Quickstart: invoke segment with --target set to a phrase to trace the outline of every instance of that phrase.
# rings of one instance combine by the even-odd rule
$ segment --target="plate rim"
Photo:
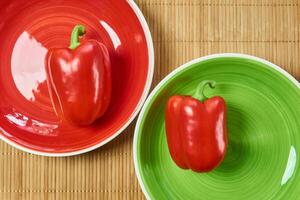
[[[143,107],[138,117],[135,128],[134,132],[133,145],[133,155],[134,167],[137,178],[142,191],[145,196],[147,200],[151,200],[150,195],[148,192],[142,179],[138,163],[137,154],[137,145],[139,133],[140,126],[144,115],[147,108],[152,99],[163,85],[171,78],[178,73],[193,66],[194,64],[202,62],[208,60],[218,58],[242,58],[256,61],[265,64],[266,66],[279,72],[291,81],[294,85],[300,89],[300,82],[297,81],[295,77],[294,77],[289,73],[285,70],[277,65],[265,59],[255,56],[247,54],[239,53],[215,53],[217,54],[212,54],[198,58],[192,60],[182,65],[181,65],[171,72],[159,82],[159,83],[152,91],[145,102]]]
[[[142,12],[134,1],[135,0],[125,0],[131,8],[134,13],[139,21],[145,35],[148,51],[148,69],[147,78],[143,93],[138,104],[136,106],[134,111],[128,119],[126,123],[123,124],[121,128],[112,135],[104,140],[90,147],[79,150],[67,152],[47,152],[31,149],[14,142],[6,137],[2,134],[0,134],[0,139],[5,142],[14,147],[22,151],[36,155],[51,157],[65,157],[78,155],[89,152],[98,148],[106,144],[114,139],[118,136],[128,127],[138,114],[142,107],[149,93],[152,84],[154,73],[154,58],[155,60],[154,52],[154,48],[153,41],[150,29],[148,24]],[[7,132],[2,129],[0,126],[0,131]]]

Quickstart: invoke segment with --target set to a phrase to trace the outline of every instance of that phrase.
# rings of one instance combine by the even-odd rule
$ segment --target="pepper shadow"
[[[100,124],[106,123],[120,113],[117,112],[120,106],[120,97],[130,95],[130,91],[125,91],[124,88],[125,84],[129,78],[131,79],[135,77],[128,77],[124,76],[129,73],[126,71],[129,70],[123,66],[130,65],[131,60],[129,59],[126,51],[126,47],[121,44],[117,49],[110,51],[110,55],[112,67],[112,97],[110,102],[110,106],[104,116],[97,120],[94,124],[93,129],[96,130]],[[132,143],[136,122],[136,118],[119,136],[112,141],[94,151],[90,152],[90,154],[96,153],[100,153],[118,150],[128,152],[128,150],[121,150],[129,146],[131,151],[132,147]],[[140,8],[145,17],[148,24],[151,32],[154,33],[154,28],[158,22],[154,18],[153,14],[153,10],[148,7],[144,5],[140,5]],[[157,80],[161,79],[157,73],[157,68],[164,67],[157,61],[159,60],[155,59],[155,71],[153,79],[152,86],[155,85]],[[155,50],[155,58],[159,57],[159,53]],[[154,48],[157,48],[157,43],[154,42]],[[156,39],[152,33],[153,41],[157,40]],[[123,105],[130,102],[122,102],[122,106]],[[162,33],[158,33],[159,36]],[[150,89],[149,93],[152,91]]]
[[[251,156],[251,151],[247,147],[247,139],[250,135],[247,135],[246,118],[245,113],[237,106],[231,104],[227,104],[227,117],[228,139],[228,146],[226,154],[224,159],[220,166],[215,170],[216,172],[229,173],[242,169],[247,163],[247,161]]]

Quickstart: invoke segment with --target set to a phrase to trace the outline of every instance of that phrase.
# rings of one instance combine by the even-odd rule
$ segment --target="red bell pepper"
[[[206,98],[203,93],[205,85],[209,85],[213,89],[216,83],[213,81],[202,81],[198,87],[196,93],[193,97],[189,96],[173,96],[168,100],[165,112],[165,120],[167,139],[169,150],[172,158],[179,167],[183,169],[191,169],[196,172],[208,172],[216,168],[223,161],[227,147],[227,137],[226,114],[226,104],[223,98],[219,96],[216,96],[209,99]]]
[[[101,43],[95,40],[83,40],[80,45],[79,37],[85,35],[85,27],[81,25],[77,25],[73,30],[71,38],[71,44],[69,48],[50,49],[47,54],[45,62],[48,87],[53,106],[57,115],[61,120],[69,122],[73,124],[82,125],[89,125],[104,114],[108,107],[111,96],[111,67],[109,55],[107,48]]]

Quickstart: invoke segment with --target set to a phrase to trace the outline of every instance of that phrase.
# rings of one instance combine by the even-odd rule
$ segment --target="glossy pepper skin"
[[[48,88],[53,106],[57,115],[61,120],[78,125],[89,125],[104,114],[108,107],[111,96],[111,67],[109,55],[107,48],[101,43],[95,40],[84,40],[79,44],[79,37],[85,35],[85,27],[81,25],[77,25],[73,30],[71,40],[71,46],[68,48],[54,49],[50,49],[47,54],[45,62]]]
[[[203,94],[204,87],[207,85],[214,89],[216,83],[213,81],[205,81],[200,83],[196,93],[193,97],[189,96],[173,96],[168,100],[165,112],[165,120],[167,139],[169,150],[172,158],[179,167],[183,169],[190,169],[196,172],[209,172],[216,168],[223,160],[226,152],[228,139],[227,138],[226,113],[226,105],[224,99],[218,96],[207,99]]]

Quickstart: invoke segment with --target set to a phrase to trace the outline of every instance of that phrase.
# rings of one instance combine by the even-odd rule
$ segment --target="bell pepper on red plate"
[[[215,88],[216,82],[214,81],[202,81],[199,85],[194,96],[171,96],[168,101],[165,112],[165,121],[167,140],[168,145],[171,156],[175,163],[182,169],[190,169],[196,172],[208,172],[214,169],[223,161],[227,147],[227,141],[226,108],[226,104],[223,98],[219,96],[216,96],[208,99],[203,95],[204,90],[207,85],[211,88]]]
[[[88,40],[83,39],[80,43],[80,37],[84,35],[86,31],[84,26],[78,25],[74,27],[71,37],[71,43],[69,48],[61,48],[49,49],[45,61],[48,88],[54,109],[57,115],[61,120],[78,125],[89,125],[102,116],[108,108],[111,96],[111,65],[108,51],[104,44],[92,39]]]

